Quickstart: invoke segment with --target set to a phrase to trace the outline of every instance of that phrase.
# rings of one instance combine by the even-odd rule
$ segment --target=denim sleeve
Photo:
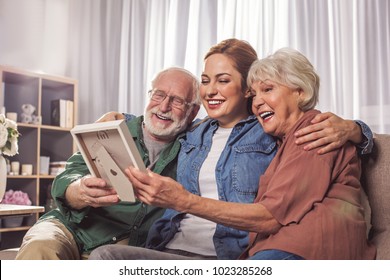
[[[122,113],[122,114],[125,118],[126,123],[127,122],[135,118],[136,118],[136,116],[131,114],[126,113]]]
[[[363,141],[359,144],[355,146],[360,150],[360,155],[370,154],[372,151],[374,143],[373,138],[373,134],[371,130],[368,125],[364,123],[365,122],[359,120],[355,120],[355,121],[361,128],[363,139]]]

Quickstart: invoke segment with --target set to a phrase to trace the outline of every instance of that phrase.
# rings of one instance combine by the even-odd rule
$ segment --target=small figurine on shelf
[[[34,106],[31,104],[23,104],[21,108],[22,108],[21,121],[22,123],[33,124],[40,124],[41,122],[41,117],[34,114],[36,110],[35,106]]]

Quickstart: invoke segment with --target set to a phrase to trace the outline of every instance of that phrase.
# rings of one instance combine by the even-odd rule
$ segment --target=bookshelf
[[[48,174],[40,174],[40,157],[50,158],[50,162],[58,162],[65,161],[77,150],[69,130],[77,123],[77,110],[78,84],[76,80],[70,78],[51,75],[0,65],[0,78],[2,83],[0,89],[0,109],[4,107],[6,112],[17,112],[17,122],[18,130],[21,134],[18,141],[19,149],[19,154],[9,158],[10,162],[17,161],[21,164],[33,164],[33,175],[7,175],[7,189],[20,190],[26,192],[35,206],[45,206],[49,188],[55,176]],[[33,213],[24,217],[22,226],[11,228],[0,227],[1,244],[0,249],[19,247],[22,239],[27,230],[39,219],[39,213]],[[52,125],[52,102],[59,99],[71,101],[71,120],[65,128],[58,125]],[[36,119],[29,123],[22,122],[22,108],[23,104],[30,104],[34,106]]]

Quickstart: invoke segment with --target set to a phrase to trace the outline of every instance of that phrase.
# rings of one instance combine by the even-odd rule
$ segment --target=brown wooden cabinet
[[[77,123],[77,108],[78,86],[77,81],[73,79],[34,72],[7,66],[0,66],[0,78],[2,82],[0,89],[0,108],[5,107],[5,112],[16,112],[18,116],[17,125],[21,135],[18,142],[20,154],[7,158],[11,161],[18,161],[22,164],[33,164],[33,175],[7,175],[7,189],[21,190],[28,193],[33,205],[45,206],[49,188],[55,176],[47,174],[40,174],[40,163],[41,157],[49,157],[51,162],[58,162],[65,161],[77,150],[69,130]],[[1,249],[19,246],[22,238],[27,230],[37,221],[39,214],[33,214],[24,217],[23,223],[20,227],[6,228],[2,225],[0,229],[1,239]],[[69,100],[73,102],[70,116],[73,120],[68,127],[52,126],[52,101],[58,99]],[[25,103],[35,106],[35,120],[31,123],[22,122],[22,107]]]

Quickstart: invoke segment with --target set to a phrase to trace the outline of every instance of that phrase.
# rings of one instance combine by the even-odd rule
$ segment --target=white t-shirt
[[[172,240],[165,246],[170,249],[175,249],[182,250],[206,256],[216,256],[216,253],[213,241],[213,237],[216,227],[216,223],[210,221],[190,214],[187,214],[180,223],[180,228]],[[219,127],[213,136],[211,149],[200,170],[199,179],[199,187],[201,196],[218,200],[218,194],[215,173],[216,165],[230,135],[232,128],[223,128]],[[210,171],[214,169],[214,173]]]

